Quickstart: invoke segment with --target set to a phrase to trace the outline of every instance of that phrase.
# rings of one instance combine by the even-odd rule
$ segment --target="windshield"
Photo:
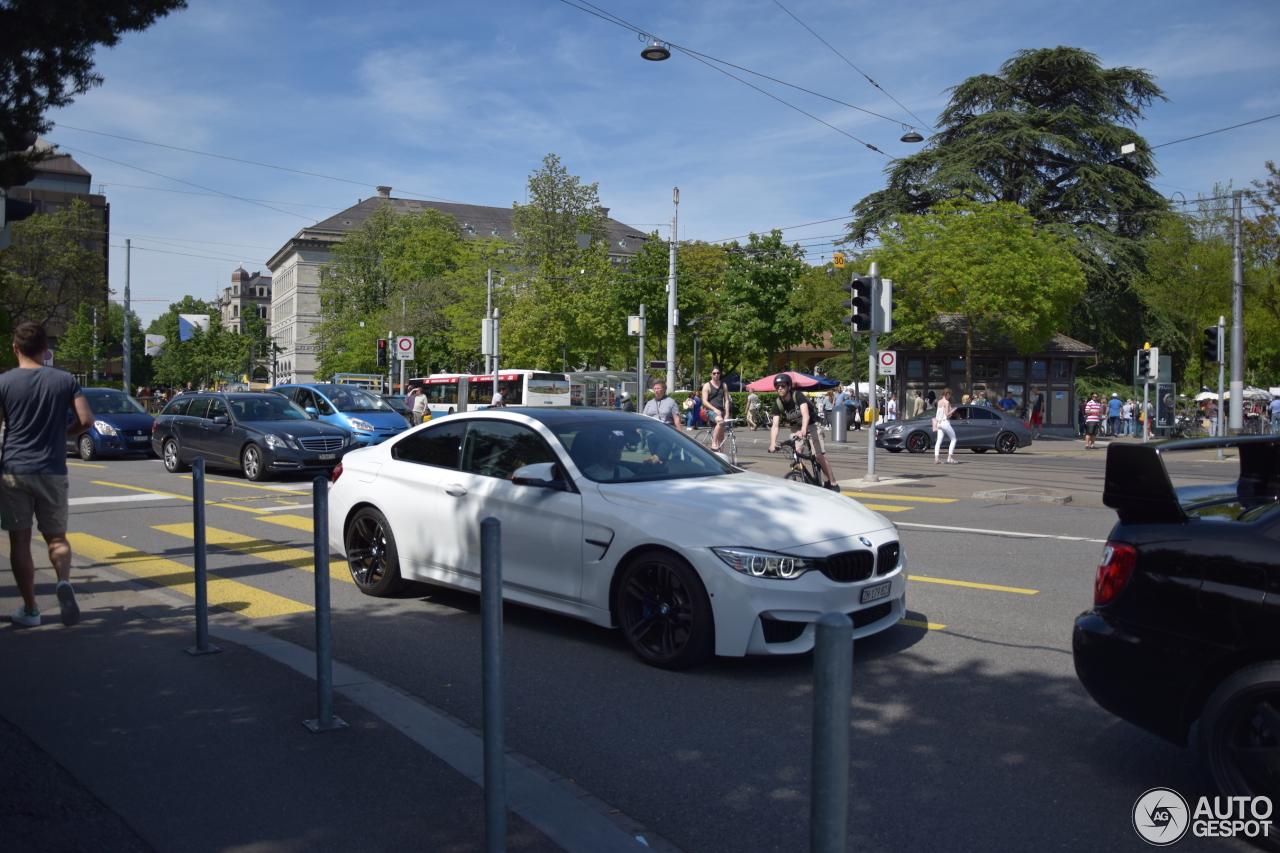
[[[233,398],[229,400],[231,410],[236,420],[243,422],[309,420],[306,412],[288,399],[274,394],[263,394],[252,398]]]
[[[406,413],[410,411],[406,405],[402,398],[394,397],[382,397],[381,399],[389,406],[393,409],[402,414]]]
[[[627,418],[614,420],[564,424],[553,427],[555,434],[581,472],[591,480],[603,483],[677,479],[734,473],[736,469],[701,445],[670,427],[649,419]]]
[[[89,392],[84,395],[91,410],[95,415],[106,414],[146,414],[146,410],[133,398],[123,393],[95,393]]]
[[[354,386],[326,386],[319,389],[338,411],[344,413],[356,413],[379,412],[390,413],[395,411],[386,402],[369,392]]]

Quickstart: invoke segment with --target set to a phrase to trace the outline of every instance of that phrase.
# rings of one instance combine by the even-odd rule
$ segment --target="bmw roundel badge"
[[[868,538],[864,537],[860,537],[861,543],[868,547],[871,547],[873,543]]]

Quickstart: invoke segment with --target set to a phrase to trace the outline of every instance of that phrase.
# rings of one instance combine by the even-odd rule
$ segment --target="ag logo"
[[[1153,788],[1141,795],[1133,806],[1132,820],[1135,830],[1143,840],[1155,846],[1166,846],[1174,844],[1185,835],[1189,826],[1189,811],[1185,799],[1174,790],[1166,788]]]

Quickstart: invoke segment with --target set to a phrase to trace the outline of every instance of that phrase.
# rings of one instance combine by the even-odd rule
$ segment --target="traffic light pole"
[[[868,445],[866,483],[879,482],[875,470],[875,448],[876,422],[878,418],[878,398],[876,394],[877,370],[877,335],[873,328],[868,335],[868,393],[870,408],[873,414],[871,423],[867,433]],[[871,262],[868,275],[873,280],[871,297],[873,306],[878,303],[879,277],[878,263]]]
[[[1229,427],[1237,433],[1243,429],[1244,378],[1243,323],[1243,274],[1242,251],[1242,191],[1236,189],[1233,194],[1233,221],[1234,239],[1232,285],[1232,326],[1230,344],[1230,387],[1233,405],[1230,412]],[[1220,396],[1220,413],[1225,402]]]
[[[1219,366],[1218,389],[1217,425],[1216,433],[1219,438],[1224,437],[1223,422],[1225,403],[1224,395],[1225,367],[1225,361],[1222,357],[1221,347],[1225,331],[1225,316],[1220,316],[1218,324],[1219,353],[1218,362]],[[1220,445],[1215,455],[1218,461],[1224,460],[1224,450]],[[1238,399],[1242,396],[1242,392],[1238,395],[1232,395]],[[1233,346],[1237,336],[1233,334]],[[1237,408],[1243,409],[1238,403]]]

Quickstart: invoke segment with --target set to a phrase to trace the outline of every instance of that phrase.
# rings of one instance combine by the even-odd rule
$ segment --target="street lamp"
[[[900,141],[906,143],[920,143],[924,141],[924,137],[913,127],[902,125],[907,132],[901,137]]]
[[[651,61],[663,61],[670,58],[671,54],[669,49],[655,38],[652,44],[642,50],[640,55],[644,59]]]

